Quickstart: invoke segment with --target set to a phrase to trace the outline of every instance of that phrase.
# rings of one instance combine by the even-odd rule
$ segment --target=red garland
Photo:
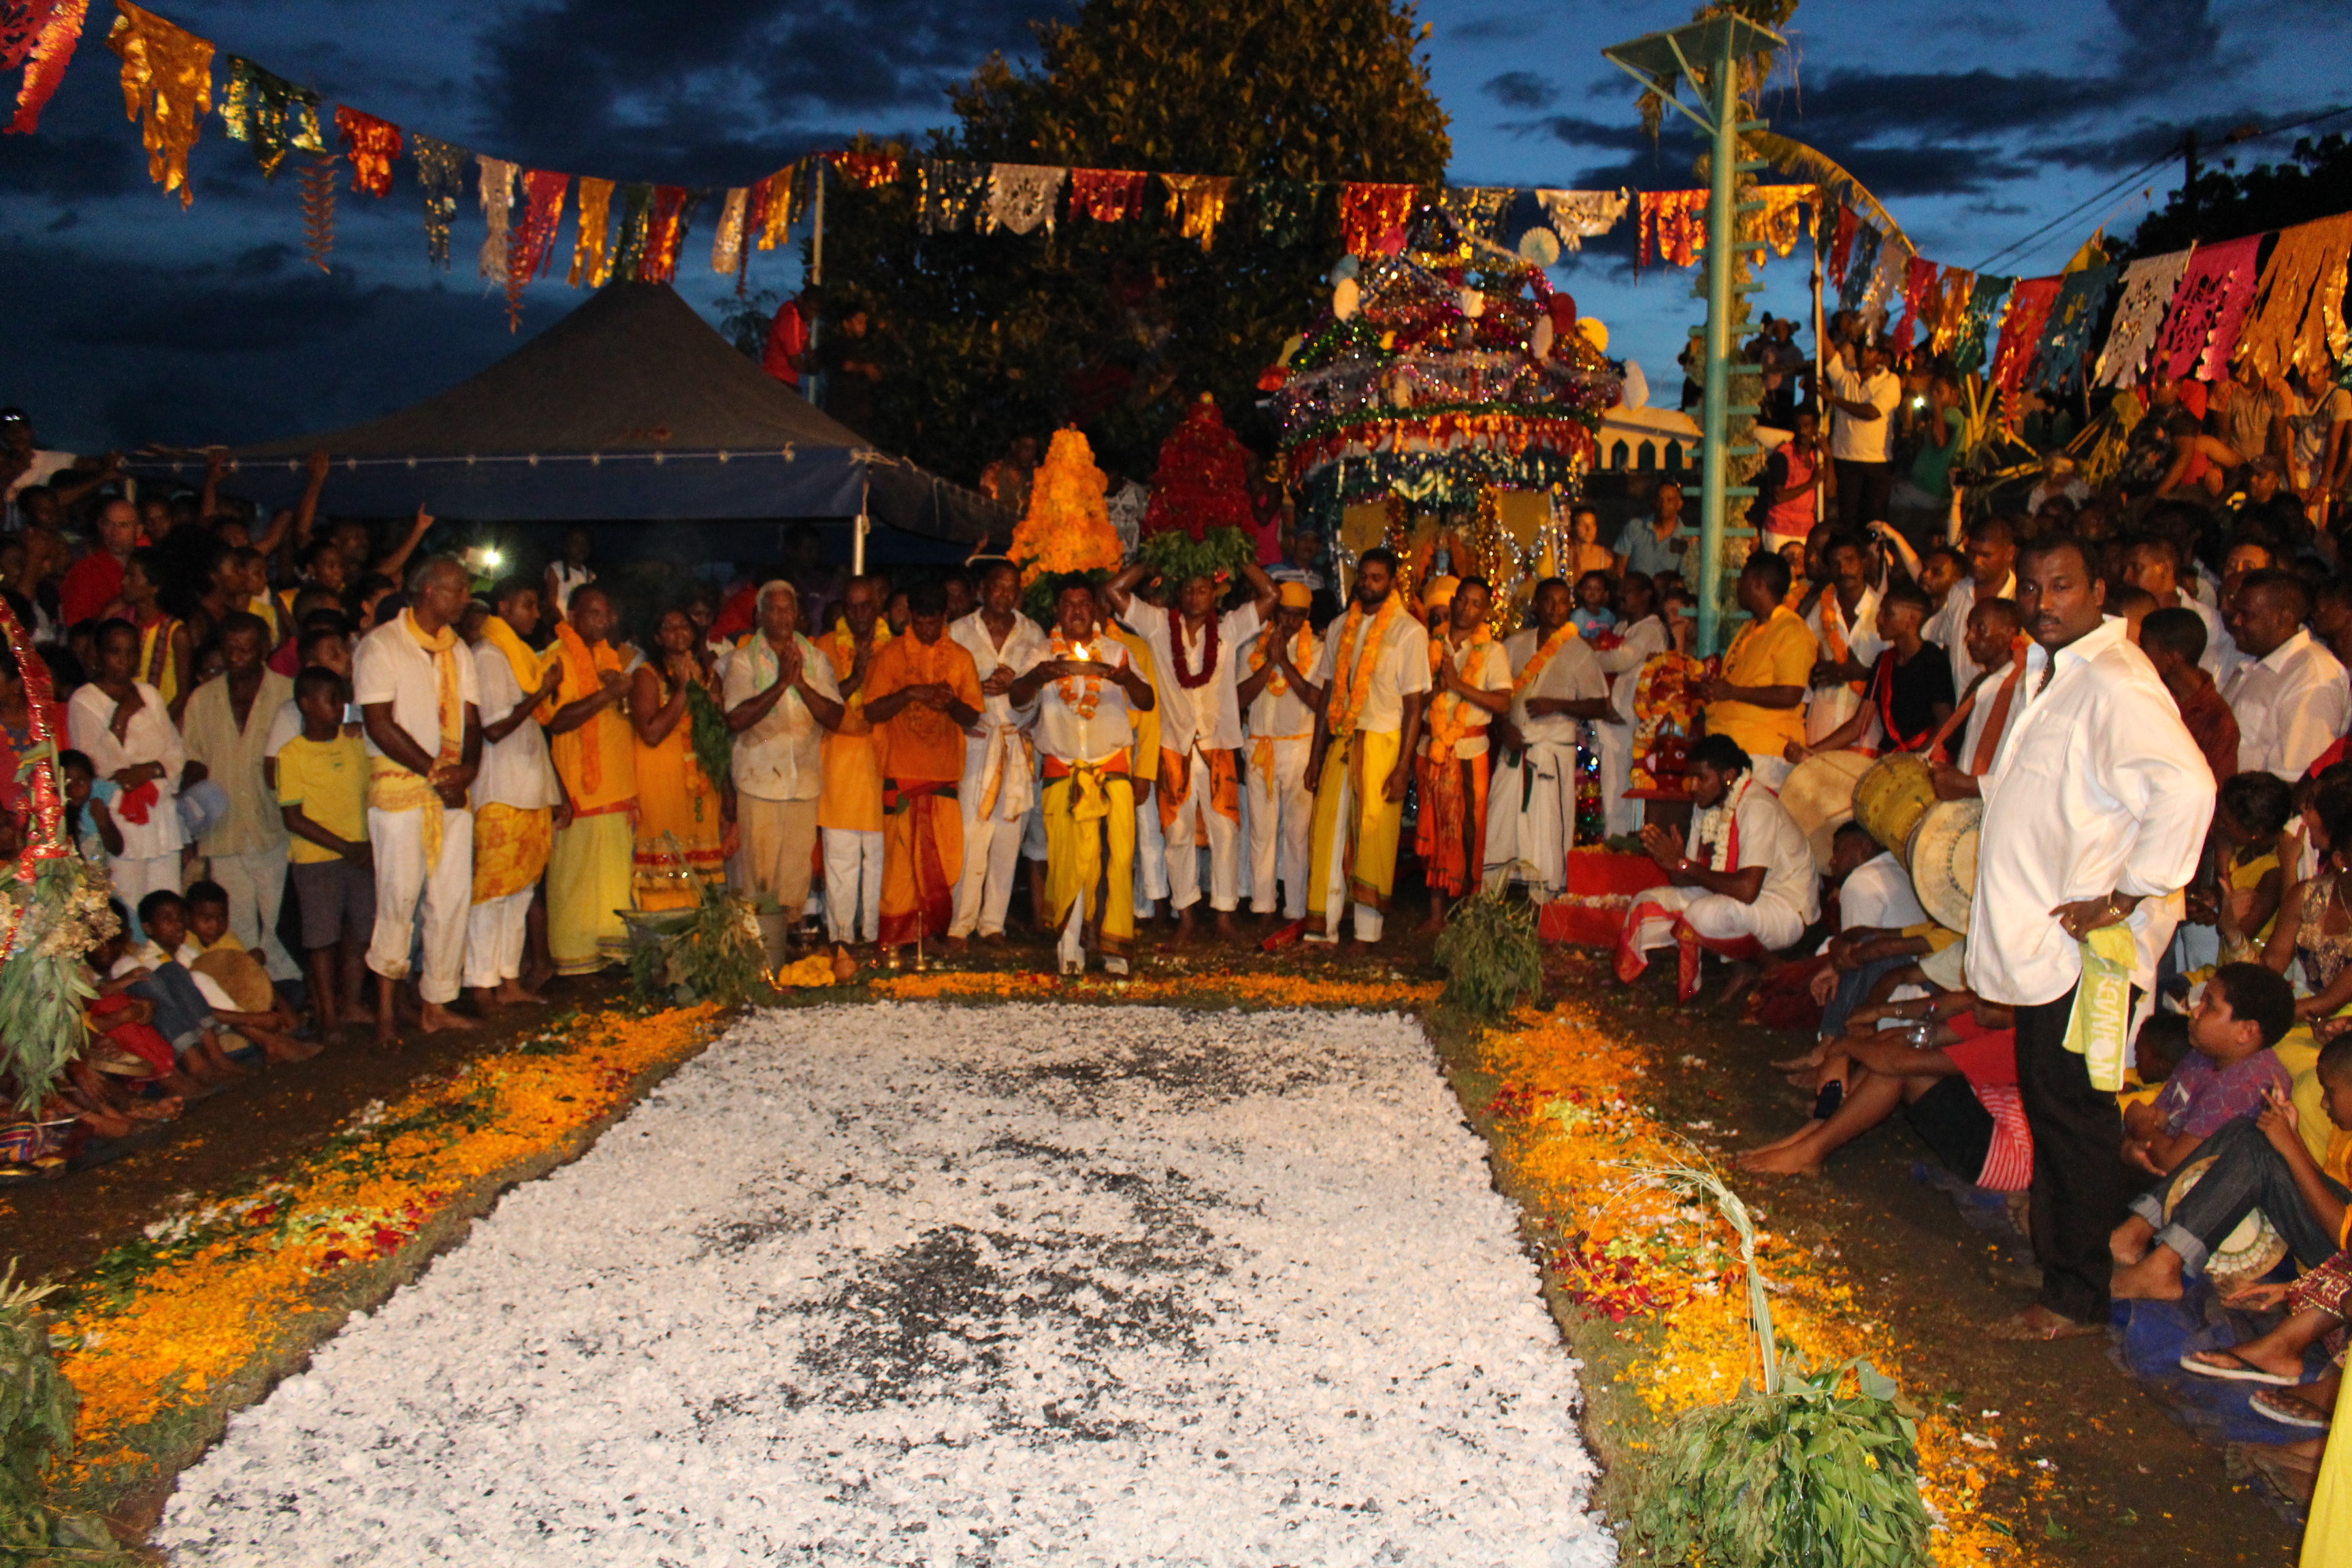
[[[1187,672],[1185,631],[1181,610],[1171,607],[1165,612],[1169,619],[1171,655],[1179,685],[1186,690],[1196,689],[1207,684],[1218,666],[1220,651],[1218,616],[1213,612],[1205,622],[1202,663],[1197,673]]]

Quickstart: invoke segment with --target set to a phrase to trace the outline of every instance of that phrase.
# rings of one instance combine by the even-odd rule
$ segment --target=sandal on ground
[[[2179,1363],[2182,1369],[2197,1375],[2217,1379],[2292,1387],[2301,1382],[2299,1378],[2274,1373],[2254,1365],[2231,1350],[2225,1348],[2193,1352],[2181,1355]]]
[[[2283,1426],[2306,1430],[2326,1430],[2332,1426],[2332,1413],[2321,1409],[2314,1403],[2299,1394],[2281,1389],[2266,1389],[2254,1393],[2249,1399],[2250,1407],[2258,1414]]]
[[[2106,1324],[2077,1322],[2034,1306],[1991,1323],[1984,1331],[1987,1338],[2008,1342],[2047,1342],[2060,1340],[2103,1335],[2107,1331]]]

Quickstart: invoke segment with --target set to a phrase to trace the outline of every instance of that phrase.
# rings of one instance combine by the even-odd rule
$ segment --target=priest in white
[[[1249,844],[1249,886],[1253,911],[1270,923],[1276,909],[1276,883],[1280,882],[1282,918],[1292,922],[1305,919],[1314,797],[1303,782],[1323,689],[1308,677],[1320,660],[1320,643],[1307,620],[1313,595],[1304,582],[1286,581],[1278,584],[1275,617],[1239,651],[1237,700],[1244,713],[1244,798]]]
[[[958,790],[964,837],[964,858],[949,931],[950,945],[959,945],[976,932],[984,939],[1002,938],[1027,821],[1038,797],[1030,731],[1035,711],[1016,710],[1008,696],[1013,681],[1049,654],[1050,643],[1035,623],[1020,610],[1021,574],[1009,561],[996,561],[982,568],[979,583],[980,606],[950,624],[948,635],[973,657],[984,700],[976,724],[966,731],[964,768]]]
[[[1524,881],[1536,902],[1549,901],[1566,891],[1566,856],[1573,845],[1578,741],[1583,720],[1603,728],[1618,723],[1601,666],[1569,619],[1575,604],[1569,584],[1557,577],[1539,584],[1533,597],[1534,625],[1504,640],[1513,677],[1511,708],[1490,725],[1490,738],[1497,748],[1489,790],[1485,879],[1489,887],[1508,880]]]
[[[1645,575],[1629,573],[1619,587],[1616,646],[1596,650],[1595,656],[1607,683],[1612,719],[1603,719],[1589,723],[1590,742],[1597,752],[1607,836],[1636,833],[1643,821],[1643,802],[1625,796],[1631,786],[1634,701],[1641,671],[1649,659],[1674,646],[1664,617],[1657,612],[1655,583]]]

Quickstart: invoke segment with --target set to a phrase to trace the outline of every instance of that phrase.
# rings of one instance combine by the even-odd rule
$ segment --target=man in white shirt
[[[1234,610],[1218,615],[1219,583],[1201,575],[1179,584],[1173,606],[1137,605],[1131,591],[1151,570],[1139,563],[1111,580],[1108,592],[1116,613],[1150,647],[1158,671],[1162,761],[1156,790],[1178,942],[1189,942],[1195,927],[1192,908],[1201,899],[1198,848],[1205,841],[1212,860],[1210,899],[1220,937],[1234,936],[1233,915],[1239,903],[1240,807],[1237,763],[1242,735],[1234,665],[1237,650],[1262,627],[1274,598],[1274,583],[1254,561],[1244,567],[1255,597]]]
[[[1891,451],[1893,416],[1901,400],[1901,381],[1888,368],[1888,353],[1884,342],[1874,339],[1858,349],[1840,343],[1827,364],[1825,400],[1833,411],[1831,442],[1842,531],[1860,538],[1870,522],[1886,521],[1893,479]]]
[[[2251,574],[2243,580],[2225,613],[2235,645],[2247,658],[2221,689],[2240,726],[2239,771],[2268,771],[2292,784],[2299,781],[2313,761],[2352,727],[2352,689],[2342,664],[2304,626],[2312,608],[2309,590],[2294,574],[2273,567]]]
[[[985,940],[1002,940],[1026,824],[1035,795],[1029,727],[1034,716],[1013,708],[1009,694],[1013,682],[1049,652],[1048,638],[1020,608],[1020,574],[1009,561],[999,560],[981,569],[979,607],[950,624],[950,636],[971,654],[985,700],[976,726],[966,732],[965,765],[958,794],[964,832],[964,858],[949,932],[950,946],[960,946],[976,931]]]
[[[2023,707],[2019,689],[2023,675],[2022,622],[2013,601],[1991,598],[1975,605],[1969,618],[1967,635],[1971,660],[1981,667],[1974,687],[1961,697],[1960,710],[1966,714],[1955,745],[1948,738],[1944,748],[1949,758],[1930,757],[1933,784],[1938,800],[1979,798],[1982,776],[1990,771],[2008,731]]]
[[[2223,628],[2221,613],[2191,595],[2182,592],[2178,583],[2182,555],[2179,545],[2168,536],[2151,534],[2134,542],[2126,552],[2123,574],[2125,582],[2151,595],[2158,609],[2180,607],[2191,611],[2206,625],[2207,647],[2198,664],[2219,680],[2224,674],[2221,650]]]
[[[790,583],[778,579],[762,584],[755,600],[759,628],[731,661],[722,687],[722,701],[734,740],[731,770],[738,795],[740,864],[748,894],[773,894],[783,910],[796,918],[807,900],[818,826],[818,803],[824,780],[821,758],[824,731],[841,725],[844,711],[832,664],[798,630],[799,595]],[[835,926],[835,940],[847,941],[846,932]]]
[[[1493,591],[1483,577],[1463,577],[1448,598],[1440,640],[1432,644],[1433,688],[1419,762],[1420,802],[1417,843],[1430,900],[1429,930],[1442,929],[1450,900],[1466,897],[1484,880],[1490,796],[1490,722],[1507,712],[1513,700],[1513,676],[1507,655],[1486,627]]]
[[[97,778],[113,780],[124,792],[110,807],[123,840],[123,853],[108,858],[111,891],[131,914],[134,936],[138,904],[151,892],[181,890],[184,834],[176,796],[187,759],[183,741],[157,689],[135,679],[141,636],[130,621],[106,620],[98,627],[92,679],[75,690],[67,712],[71,747],[89,756]]]
[[[1950,590],[1941,606],[1922,629],[1923,637],[1946,648],[1951,668],[1954,692],[1965,694],[1981,668],[1969,653],[1966,634],[1971,610],[1981,600],[2014,597],[2018,582],[2013,569],[2018,545],[2011,524],[1995,517],[1974,525],[1968,534],[1966,549],[1969,574]]]
[[[1044,780],[1041,810],[1047,837],[1048,919],[1060,931],[1058,955],[1063,973],[1084,971],[1086,939],[1091,932],[1109,973],[1126,974],[1135,927],[1133,872],[1136,816],[1128,754],[1135,735],[1132,714],[1155,707],[1155,689],[1134,667],[1128,647],[1104,631],[1093,587],[1071,581],[1055,596],[1056,623],[1047,656],[1017,679],[1006,693],[1016,709],[1036,704],[1035,737]]]
[[[1294,578],[1279,582],[1273,620],[1239,650],[1237,700],[1245,715],[1245,786],[1249,826],[1251,907],[1268,926],[1274,922],[1278,879],[1284,920],[1302,921],[1307,912],[1308,859],[1314,798],[1303,782],[1323,689],[1306,673],[1318,668],[1322,648],[1308,621],[1314,592],[1306,582]]]
[[[1505,714],[1490,727],[1492,740],[1502,747],[1491,784],[1485,873],[1488,884],[1524,880],[1534,901],[1547,902],[1565,892],[1568,851],[1573,847],[1578,737],[1585,720],[1611,728],[1614,717],[1602,668],[1570,621],[1573,595],[1566,582],[1553,577],[1538,584],[1531,603],[1535,624],[1505,639],[1503,648],[1512,672],[1512,700]]]
[[[2116,1095],[2132,1007],[2115,1006],[2084,1021],[2104,1068],[2095,1080],[2090,1057],[2069,1048],[2070,1023],[2084,970],[2083,939],[2096,928],[2122,921],[2132,933],[2131,984],[2145,993],[2182,906],[2179,894],[2197,870],[2215,799],[2215,782],[2168,691],[2119,619],[2103,617],[2105,594],[2087,545],[2063,536],[2037,541],[2021,554],[2020,601],[2033,644],[2019,696],[2023,706],[1982,786],[1984,807],[1966,951],[1967,984],[1983,1000],[2011,1006],[2015,1017],[2019,1088],[2035,1146],[2031,1209],[2033,1247],[2044,1277],[2036,1304],[1991,1329],[1995,1337],[2040,1341],[2105,1330],[2114,1261],[2107,1242],[2131,1195],[2119,1152],[2123,1131]]]
[[[223,617],[217,631],[226,673],[198,687],[184,710],[184,743],[190,763],[199,763],[227,795],[228,812],[207,830],[201,841],[213,880],[227,891],[230,929],[243,945],[268,966],[273,980],[291,980],[302,973],[275,932],[287,876],[287,833],[263,770],[267,739],[279,706],[291,699],[293,680],[267,668],[268,633],[266,624],[247,612],[234,612]]]
[[[475,815],[473,875],[464,984],[485,1006],[542,1002],[522,978],[530,911],[551,850],[555,817],[564,804],[537,710],[562,683],[558,661],[531,648],[527,640],[539,627],[541,591],[530,577],[516,575],[498,585],[481,638],[472,649],[482,731],[481,763],[470,793]]]
[[[1633,703],[1641,670],[1650,658],[1667,650],[1673,642],[1664,618],[1656,612],[1656,586],[1648,576],[1627,575],[1618,588],[1617,647],[1593,653],[1608,686],[1609,716],[1590,722],[1590,739],[1598,754],[1606,836],[1637,833],[1643,820],[1643,802],[1625,798],[1631,784],[1632,737],[1635,716]]]
[[[1806,837],[1772,793],[1753,777],[1748,754],[1728,735],[1704,736],[1689,750],[1686,779],[1694,807],[1692,825],[1684,841],[1654,823],[1643,828],[1643,846],[1668,877],[1668,886],[1643,892],[1627,910],[1615,963],[1620,980],[1631,984],[1645,970],[1649,952],[1668,947],[1678,949],[1678,996],[1686,1003],[1699,992],[1702,953],[1712,951],[1734,965],[1724,1000],[1735,1000],[1755,983],[1764,958],[1796,942],[1818,912],[1818,871]]]
[[[1885,645],[1876,635],[1876,618],[1881,592],[1868,583],[1868,560],[1860,540],[1833,534],[1822,548],[1822,562],[1829,579],[1803,617],[1815,637],[1819,657],[1807,694],[1805,724],[1807,746],[1815,745],[1844,725],[1862,706],[1871,669]]]
[[[1342,914],[1353,904],[1355,934],[1360,942],[1379,942],[1393,882],[1404,799],[1431,681],[1426,630],[1394,590],[1396,559],[1386,548],[1366,552],[1358,564],[1350,609],[1330,626],[1314,679],[1326,689],[1305,780],[1316,795],[1308,876],[1309,942],[1336,942]]]
[[[410,607],[370,632],[354,651],[354,697],[361,709],[373,773],[368,793],[368,824],[374,865],[377,918],[366,961],[378,978],[377,1040],[389,1047],[395,1034],[394,987],[408,976],[418,901],[423,899],[424,973],[419,981],[424,1032],[473,1026],[446,1008],[458,994],[471,901],[474,821],[468,793],[478,768],[482,742],[475,662],[454,629],[469,596],[470,576],[456,559],[427,558],[409,574]]]

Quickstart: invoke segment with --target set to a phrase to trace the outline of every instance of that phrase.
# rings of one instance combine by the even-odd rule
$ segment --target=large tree
[[[2181,249],[2192,241],[2213,243],[2283,228],[2352,209],[2352,144],[2341,133],[2297,140],[2286,163],[2259,164],[2242,173],[2233,168],[2233,159],[2200,171],[2193,189],[2176,190],[2164,207],[2146,216],[2122,255],[2130,258]]]
[[[960,125],[933,134],[929,153],[946,159],[1240,176],[1210,249],[1179,233],[1153,181],[1140,220],[1105,224],[1072,216],[1050,234],[919,233],[916,183],[828,195],[825,278],[828,316],[864,303],[881,325],[891,373],[877,390],[874,438],[968,480],[1015,435],[1078,424],[1112,470],[1148,476],[1160,441],[1200,393],[1213,393],[1244,437],[1267,445],[1255,411],[1256,377],[1326,294],[1323,277],[1340,251],[1336,191],[1326,184],[1296,224],[1265,223],[1265,181],[1442,183],[1451,144],[1419,46],[1428,34],[1410,4],[1381,0],[1090,0],[1072,24],[1041,24],[1038,66],[1019,72],[995,58],[952,96]]]

